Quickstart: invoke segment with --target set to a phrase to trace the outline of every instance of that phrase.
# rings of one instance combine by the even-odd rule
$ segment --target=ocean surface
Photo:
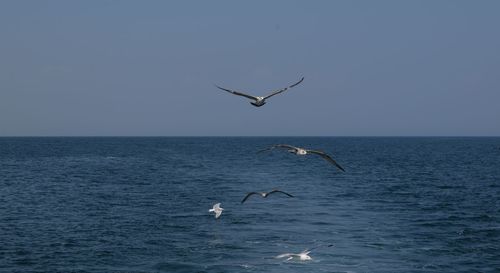
[[[500,138],[391,138],[241,137],[109,138],[0,138],[0,272],[500,272]],[[278,143],[283,143],[326,151],[347,170],[344,174],[316,154],[300,157],[278,149],[257,154],[259,150]],[[267,191],[275,188],[288,192],[296,197],[274,194],[266,198],[252,196],[244,204],[240,203],[247,192]],[[312,248],[310,261],[276,259],[277,254],[298,253]],[[220,219],[207,211],[218,201],[224,209]]]

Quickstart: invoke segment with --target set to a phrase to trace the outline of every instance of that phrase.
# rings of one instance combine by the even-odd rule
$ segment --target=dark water
[[[0,138],[0,272],[500,272],[500,138]],[[317,156],[300,157],[281,151],[256,154],[258,150],[276,142],[327,150],[348,172],[342,173]],[[265,199],[254,196],[241,206],[240,201],[248,191],[269,190],[276,187],[297,196],[291,199],[277,194]],[[297,252],[317,246],[311,253],[312,261],[285,261],[273,257],[282,253]],[[207,210],[220,201],[225,211],[217,221]]]

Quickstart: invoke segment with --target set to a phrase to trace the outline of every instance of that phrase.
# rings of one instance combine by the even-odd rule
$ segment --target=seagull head
[[[253,105],[257,107],[263,106],[266,102],[264,97],[256,97],[256,98],[255,102],[249,102]]]

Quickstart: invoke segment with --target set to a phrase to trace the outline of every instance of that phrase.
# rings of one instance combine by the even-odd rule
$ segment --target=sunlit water
[[[0,271],[5,272],[500,272],[500,138],[0,138]],[[279,142],[322,150],[329,153],[347,170],[344,174],[318,156],[299,157],[281,150],[257,154],[258,150]],[[288,252],[297,253],[312,247],[318,247],[311,252],[312,261],[286,261],[275,256]],[[292,193],[295,198],[277,194],[264,198],[253,196],[241,205],[240,200],[250,191],[266,191],[276,188]],[[225,209],[218,220],[207,210],[219,201]]]

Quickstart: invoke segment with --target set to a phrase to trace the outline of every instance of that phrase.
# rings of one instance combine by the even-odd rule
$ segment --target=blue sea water
[[[500,138],[266,138],[224,138],[0,138],[0,272],[500,272]],[[256,154],[259,150],[277,142],[323,150],[329,153],[347,170],[344,174],[318,156],[299,157],[281,150]],[[248,191],[268,191],[276,187],[292,194],[294,198],[276,194],[264,199],[256,195],[239,204]],[[275,259],[278,254],[299,252],[312,247],[311,261]],[[208,210],[218,201],[225,210],[218,220]]]

